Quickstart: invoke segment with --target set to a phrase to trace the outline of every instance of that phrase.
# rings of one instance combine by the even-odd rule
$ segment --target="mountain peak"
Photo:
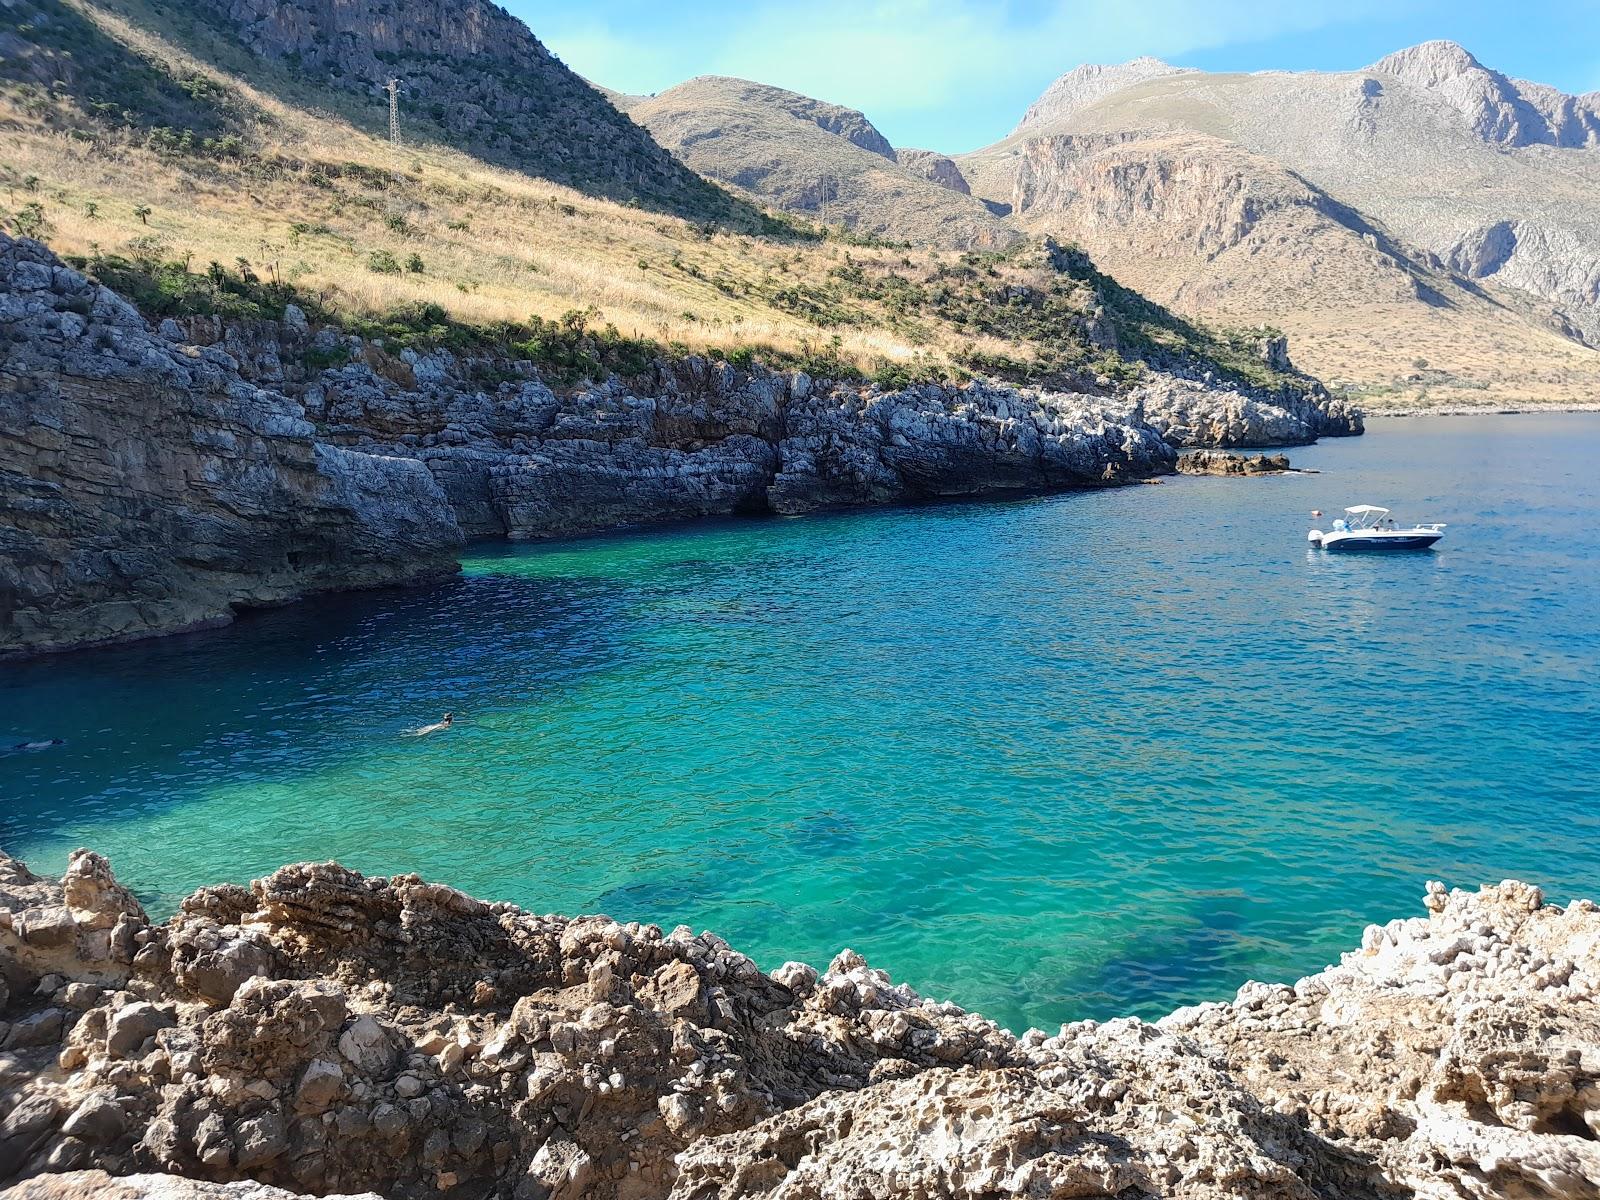
[[[1377,61],[1368,69],[1409,79],[1423,86],[1436,86],[1448,80],[1476,71],[1482,72],[1488,70],[1466,48],[1451,40],[1431,40],[1393,53]]]
[[[1427,42],[1389,55],[1371,66],[1371,71],[1390,75],[1432,93],[1461,113],[1475,133],[1488,141],[1509,147],[1545,144],[1566,148],[1585,148],[1600,144],[1600,112],[1584,97],[1570,97],[1553,88],[1512,79],[1484,65],[1458,43],[1440,40]]]
[[[1150,79],[1193,72],[1191,68],[1177,68],[1153,56],[1141,56],[1125,63],[1113,65],[1083,64],[1059,77],[1026,112],[1013,133],[1068,115],[1092,104],[1104,97]]]

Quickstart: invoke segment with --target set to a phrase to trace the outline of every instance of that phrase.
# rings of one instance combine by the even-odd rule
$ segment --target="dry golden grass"
[[[1349,387],[1369,411],[1550,406],[1568,408],[1600,404],[1600,353],[1541,326],[1529,303],[1448,286],[1447,306],[1438,306],[1410,296],[1410,280],[1381,257],[1358,245],[1338,247],[1311,265],[1298,256],[1251,255],[1235,263],[1223,254],[1200,269],[1192,258],[1146,254],[1119,244],[1091,246],[1102,266],[1127,285],[1190,316],[1214,323],[1245,325],[1267,322],[1286,332],[1295,364],[1333,386]],[[1284,302],[1314,284],[1314,299],[1301,303]]]
[[[433,303],[460,320],[477,323],[545,317],[594,306],[623,332],[702,349],[752,343],[790,352],[840,336],[841,354],[862,364],[949,352],[964,344],[953,335],[919,347],[881,327],[822,329],[760,298],[761,280],[819,283],[850,254],[858,261],[900,262],[909,253],[917,269],[932,269],[938,254],[707,233],[684,220],[600,200],[435,146],[393,147],[336,119],[303,112],[229,79],[271,118],[259,132],[259,158],[293,161],[300,169],[275,176],[234,162],[162,155],[127,139],[66,137],[0,101],[0,176],[9,213],[34,200],[45,208],[49,244],[66,254],[124,253],[156,237],[161,257],[234,266],[242,258],[263,278],[275,273],[338,310],[370,315],[406,303]],[[381,274],[369,269],[368,258],[377,251],[423,260],[423,273]],[[375,188],[348,173],[347,163],[399,177],[396,185]],[[314,186],[308,179],[319,162],[347,171],[330,188]],[[31,193],[20,182],[31,175],[39,181]],[[136,204],[151,209],[144,221],[135,215]]]

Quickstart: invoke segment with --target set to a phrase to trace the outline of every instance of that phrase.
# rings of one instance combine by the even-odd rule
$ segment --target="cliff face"
[[[251,885],[201,889],[163,926],[151,923],[97,855],[78,851],[59,886],[0,856],[0,1182],[19,1180],[6,1199],[212,1197],[220,1181],[254,1181],[294,1192],[606,1200],[823,1200],[1156,1195],[1200,1200],[1496,1196],[1549,1200],[1600,1195],[1600,910],[1585,901],[1558,909],[1522,883],[1454,894],[1430,883],[1426,916],[1373,927],[1339,965],[1291,986],[1246,984],[1232,1002],[1182,1010],[1159,1022],[1082,1022],[1017,1037],[951,1004],[925,999],[846,950],[822,973],[793,962],[767,973],[715,935],[587,917],[538,916],[406,876],[369,880],[332,864],[291,866]],[[164,1173],[113,1182],[96,1171]]]
[[[926,150],[901,148],[894,152],[897,164],[943,187],[964,195],[971,195],[970,186],[953,160],[941,154]]]
[[[137,313],[116,295],[63,267],[42,246],[0,237],[0,535],[0,649],[43,650],[226,622],[236,607],[276,603],[316,591],[413,582],[451,572],[461,532],[440,488],[419,463],[319,444],[298,403],[243,381],[226,352],[178,347],[156,336]]]
[[[281,321],[166,320],[154,331],[115,294],[64,267],[36,243],[4,241],[0,259],[0,471],[8,484],[0,505],[10,520],[0,558],[0,650],[48,650],[222,623],[239,607],[276,603],[317,591],[417,581],[448,572],[463,537],[539,538],[746,510],[782,513],[1003,491],[1042,491],[1110,485],[1173,471],[1176,446],[1294,443],[1361,431],[1360,416],[1307,380],[1306,391],[1255,393],[1154,371],[1131,397],[1049,392],[986,384],[921,384],[890,392],[690,359],[657,362],[645,380],[604,382],[558,397],[527,362],[463,358],[447,351],[389,353],[382,345],[329,328],[314,331],[292,305]],[[1286,370],[1281,344],[1262,350]]]

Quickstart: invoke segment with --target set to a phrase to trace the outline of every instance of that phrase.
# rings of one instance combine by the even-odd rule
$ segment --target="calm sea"
[[[0,668],[0,742],[63,736],[63,749],[0,756],[0,847],[54,872],[77,845],[93,846],[158,911],[201,883],[248,879],[290,860],[335,858],[368,872],[412,871],[525,907],[712,928],[770,968],[791,957],[821,964],[846,945],[924,991],[977,1008],[1016,1029],[1226,997],[1248,977],[1288,980],[1329,963],[1371,921],[1418,913],[1425,878],[1470,886],[1515,875],[1543,884],[1558,899],[1600,890],[1600,414],[1373,421],[1370,435],[1292,452],[1321,474],[1247,480],[1199,479],[1047,498],[723,522],[554,545],[475,549],[460,580],[431,590],[343,597],[256,615],[224,630]],[[1402,517],[1450,522],[1436,552],[1376,559],[1308,551],[1309,510],[1386,503]],[[449,733],[418,740],[403,733],[451,708],[460,716]]]

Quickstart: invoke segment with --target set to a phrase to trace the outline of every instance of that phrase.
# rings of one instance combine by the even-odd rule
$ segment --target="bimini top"
[[[1387,515],[1391,510],[1377,506],[1363,504],[1345,508],[1344,512],[1353,515],[1370,514],[1380,514]]]

